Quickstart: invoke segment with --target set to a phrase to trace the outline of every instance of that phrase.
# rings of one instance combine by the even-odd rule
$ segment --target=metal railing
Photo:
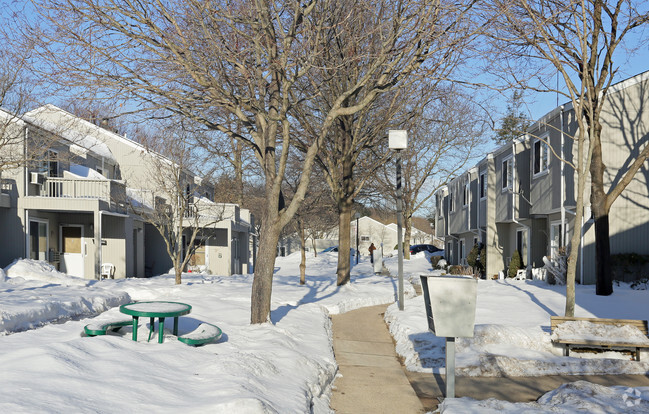
[[[118,203],[125,201],[125,184],[110,180],[100,180],[74,179],[54,177],[47,177],[41,187],[40,197],[67,198],[80,198],[99,199],[109,203]]]

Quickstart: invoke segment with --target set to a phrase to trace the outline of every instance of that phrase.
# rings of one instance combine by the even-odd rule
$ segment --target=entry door
[[[29,239],[30,253],[29,255],[30,259],[45,261],[47,260],[48,244],[48,223],[43,221],[30,220],[29,225]]]
[[[61,271],[67,274],[80,277],[84,277],[83,227],[80,225],[61,225],[60,229],[61,253]]]

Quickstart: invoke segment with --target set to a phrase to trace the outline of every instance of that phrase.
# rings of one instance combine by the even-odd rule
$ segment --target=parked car
[[[338,252],[339,250],[338,246],[336,245],[337,246],[332,246],[325,249],[321,251],[321,253],[334,252]],[[350,249],[350,253],[352,256],[355,255],[355,249],[351,248]]]
[[[429,253],[436,253],[442,251],[443,253],[443,250],[434,246],[435,245],[429,244],[419,244],[415,245],[411,245],[410,248],[410,253],[412,254],[416,254],[420,252],[425,251]]]

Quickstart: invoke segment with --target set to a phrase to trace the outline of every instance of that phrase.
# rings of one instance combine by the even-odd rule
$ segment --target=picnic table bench
[[[208,323],[201,323],[196,329],[184,335],[178,336],[178,340],[186,344],[194,346],[202,345],[211,341],[220,339],[222,335],[222,330],[215,325]]]
[[[94,322],[89,324],[84,327],[85,334],[89,336],[93,336],[106,335],[108,330],[117,331],[121,328],[125,326],[132,326],[132,319],[125,319],[118,319],[99,322]]]
[[[609,349],[620,349],[635,351],[635,360],[640,362],[640,349],[649,348],[649,341],[647,324],[646,320],[590,318],[551,316],[552,343],[564,345],[564,356],[569,356],[570,348]],[[608,326],[604,332],[597,332],[598,328],[603,328],[602,325]],[[568,329],[562,330],[559,326],[565,323]],[[618,333],[623,335],[617,337]]]

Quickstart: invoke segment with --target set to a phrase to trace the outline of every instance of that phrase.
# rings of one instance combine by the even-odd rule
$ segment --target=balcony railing
[[[126,200],[125,193],[125,184],[111,180],[76,179],[52,177],[47,177],[41,187],[39,196],[43,197],[62,198],[75,198],[98,199],[110,203],[122,203]]]

